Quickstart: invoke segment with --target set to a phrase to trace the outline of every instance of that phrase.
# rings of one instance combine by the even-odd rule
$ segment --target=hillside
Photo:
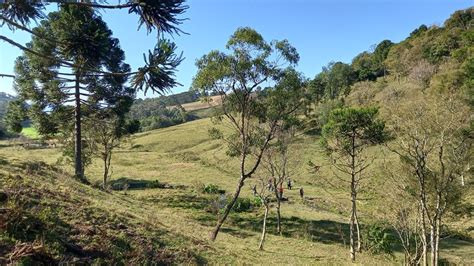
[[[225,148],[217,142],[209,139],[207,131],[212,125],[207,118],[172,127],[138,134],[114,155],[113,164],[112,186],[119,188],[127,181],[132,186],[126,191],[114,191],[107,193],[73,181],[67,173],[72,169],[55,164],[61,153],[56,149],[24,150],[6,142],[1,143],[0,155],[2,166],[0,181],[8,196],[8,202],[3,204],[4,219],[22,219],[24,225],[34,222],[38,226],[33,228],[18,226],[7,230],[11,236],[0,236],[6,252],[12,251],[17,240],[39,246],[41,242],[31,242],[38,237],[45,242],[39,258],[57,261],[67,259],[95,261],[126,262],[153,260],[192,263],[262,263],[270,261],[280,264],[307,264],[322,263],[350,264],[348,257],[339,255],[347,253],[347,218],[341,204],[345,201],[343,192],[318,185],[318,176],[331,174],[330,168],[323,167],[318,175],[310,174],[307,165],[308,160],[325,163],[317,141],[302,135],[294,145],[295,157],[300,158],[292,168],[295,186],[305,188],[306,200],[302,203],[296,190],[287,191],[288,202],[284,203],[282,208],[284,235],[280,236],[274,234],[274,219],[271,215],[267,248],[257,256],[253,255],[257,250],[262,212],[260,208],[233,214],[216,243],[209,242],[208,235],[217,217],[212,211],[212,205],[218,195],[202,193],[202,185],[215,184],[227,191],[233,191],[236,178],[234,171],[238,165],[238,160],[224,156]],[[474,263],[473,242],[449,237],[443,242],[442,257],[454,262]],[[365,264],[400,264],[401,253],[396,252],[394,257],[362,253],[359,260]],[[373,214],[377,207],[376,201],[361,203],[363,224],[368,225],[376,218]],[[94,183],[100,183],[102,166],[97,162],[87,170],[87,177]],[[474,227],[472,220],[462,220],[452,224],[465,229]],[[250,186],[254,181],[250,180],[243,191],[243,198],[252,198]]]
[[[107,134],[115,138],[107,148],[116,144],[117,135],[124,138],[113,152],[108,186],[103,185],[104,153],[98,153],[90,165],[85,166],[85,184],[75,180],[71,160],[75,143],[52,140],[0,140],[0,264],[104,264],[108,265],[177,264],[229,264],[354,265],[349,256],[351,207],[357,202],[357,219],[360,223],[363,244],[355,262],[364,265],[399,265],[407,262],[407,253],[416,253],[418,262],[421,236],[434,235],[436,230],[421,234],[421,228],[430,230],[425,218],[439,223],[440,253],[439,264],[474,265],[474,185],[472,159],[474,89],[474,7],[454,13],[442,26],[420,26],[399,43],[383,40],[373,50],[360,52],[350,63],[331,62],[311,79],[300,77],[300,73],[288,69],[274,72],[280,79],[275,87],[252,91],[242,79],[261,84],[269,77],[260,79],[252,71],[267,75],[268,68],[245,68],[254,63],[236,64],[251,74],[233,76],[236,59],[254,54],[241,52],[251,46],[243,41],[260,40],[251,28],[240,28],[235,36],[244,38],[236,47],[237,56],[218,61],[226,55],[215,53],[199,60],[197,65],[205,70],[193,80],[207,90],[223,79],[223,85],[241,83],[244,88],[228,94],[229,104],[221,108],[220,96],[213,96],[211,102],[196,101],[198,95],[188,91],[175,97],[137,100],[125,120],[139,120],[142,132],[124,137],[115,124],[99,133],[100,127],[83,126],[83,144]],[[268,164],[269,156],[256,159],[259,154],[281,152],[286,135],[293,137],[284,163],[285,183],[282,198],[282,234],[276,233],[276,197],[270,195],[265,250],[258,250],[264,217],[262,199],[255,196],[257,184],[266,193],[277,191],[268,181],[278,175]],[[239,197],[215,242],[209,240],[210,234],[229,202],[239,180],[255,160],[263,163],[245,180]],[[400,230],[407,234],[408,243],[418,245],[406,252],[400,240]],[[357,181],[358,198],[351,201],[350,178]],[[281,114],[293,99],[299,113]],[[209,118],[216,109],[235,112],[215,119]],[[356,127],[374,118],[370,114],[377,115],[377,123],[370,123],[366,132]],[[41,123],[57,117],[45,115],[34,117]],[[439,209],[441,196],[448,207],[432,216]],[[84,145],[83,154],[101,145]],[[420,195],[429,195],[428,203],[420,204]],[[294,51],[281,42],[278,46],[288,53]],[[328,144],[331,129],[338,138]],[[289,177],[294,182],[292,190],[285,185]],[[356,144],[362,147],[356,163]],[[351,171],[340,167],[345,163],[352,166]],[[265,153],[266,143],[275,150]],[[291,94],[300,89],[304,92],[295,97]],[[92,123],[107,122],[105,117]],[[275,138],[263,140],[273,132]],[[343,147],[338,152],[331,144]],[[356,137],[366,138],[356,143]],[[263,62],[259,56],[254,62]]]
[[[141,129],[141,131],[145,131],[172,126],[194,120],[208,117],[212,114],[210,108],[220,104],[220,97],[216,96],[211,96],[208,102],[204,102],[199,99],[199,94],[191,91],[168,96],[162,96],[157,98],[139,99],[135,100],[128,115],[129,119],[139,121]]]

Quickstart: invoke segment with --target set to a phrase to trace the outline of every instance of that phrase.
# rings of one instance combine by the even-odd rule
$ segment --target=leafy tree
[[[412,101],[393,103],[390,107],[390,125],[396,137],[396,141],[388,145],[391,151],[398,155],[401,163],[405,166],[405,170],[398,173],[412,186],[414,198],[413,204],[418,204],[418,220],[420,221],[423,265],[427,265],[428,255],[428,245],[431,252],[431,265],[438,265],[439,260],[440,240],[440,234],[443,223],[443,218],[448,211],[458,206],[462,189],[462,182],[458,182],[467,174],[469,162],[472,161],[472,118],[469,114],[471,109],[459,99],[457,93],[452,92],[449,96],[418,94],[412,96]]]
[[[90,135],[84,139],[90,140],[93,154],[94,155],[102,160],[103,164],[103,187],[105,191],[108,188],[107,183],[111,173],[111,161],[114,150],[119,147],[124,137],[129,136],[125,122],[123,118],[113,113],[102,112],[100,113],[88,118],[85,122],[85,135]]]
[[[83,116],[101,109],[108,108],[120,113],[127,112],[134,95],[134,90],[124,85],[127,80],[126,76],[120,75],[109,75],[97,74],[103,69],[107,69],[113,72],[129,72],[130,66],[124,63],[124,52],[121,50],[117,39],[112,38],[111,32],[103,21],[89,8],[85,7],[67,6],[57,12],[49,13],[49,19],[41,22],[41,26],[34,29],[35,32],[41,32],[54,38],[57,42],[47,42],[33,35],[32,41],[29,45],[31,50],[40,51],[41,54],[49,54],[47,58],[27,52],[17,59],[15,66],[15,87],[21,100],[26,101],[31,101],[31,106],[28,110],[29,115],[42,135],[55,134],[70,128],[69,121],[74,121],[75,133],[75,173],[78,178],[84,179],[83,173],[81,123]],[[71,61],[72,67],[63,66],[57,61]],[[73,110],[69,103],[73,103]]]
[[[218,120],[229,122],[233,130],[231,134],[226,135],[216,128],[211,131],[212,136],[228,143],[229,147],[228,155],[240,157],[240,176],[236,190],[211,235],[211,239],[215,240],[220,229],[238,198],[245,181],[253,175],[261,163],[262,157],[270,142],[273,138],[276,130],[285,120],[290,119],[299,108],[302,97],[302,81],[300,75],[293,70],[284,71],[281,66],[285,64],[293,65],[298,62],[299,56],[294,48],[286,40],[267,43],[260,34],[251,28],[238,28],[230,38],[226,46],[229,52],[212,51],[197,61],[198,72],[193,81],[193,87],[201,91],[203,95],[215,93],[222,97],[222,113]],[[258,87],[266,83],[281,80],[273,89],[265,90],[265,96],[261,97],[256,93]]]
[[[280,127],[275,134],[275,142],[270,145],[263,158],[264,177],[262,184],[268,191],[268,185],[270,181],[273,189],[273,199],[276,200],[277,221],[277,233],[282,234],[281,219],[281,201],[282,199],[278,188],[282,187],[284,182],[287,181],[290,176],[291,164],[294,159],[290,158],[290,145],[294,140],[297,126],[290,122],[283,127]],[[265,191],[264,193],[259,193],[262,199],[267,201],[272,198],[272,196]],[[268,180],[268,176],[270,176],[271,180]],[[263,240],[261,244],[263,247]]]
[[[357,74],[357,79],[361,81],[362,80],[370,80],[372,81],[376,79],[376,73],[373,71],[376,70],[375,61],[374,55],[368,52],[363,52],[356,56],[352,61],[352,66],[354,70]]]
[[[449,19],[445,21],[444,25],[448,28],[452,28],[457,27],[466,30],[470,29],[472,26],[472,22],[474,19],[474,8],[470,6],[470,8],[463,10],[456,11],[455,13],[451,15]]]
[[[26,55],[17,60],[16,77],[17,87],[29,87],[30,93],[25,93],[22,98],[37,101],[29,110],[43,133],[47,134],[59,129],[50,121],[68,119],[62,115],[71,111],[64,104],[65,98],[73,93],[59,90],[74,86],[76,132],[75,137],[75,166],[77,177],[84,178],[81,160],[81,122],[82,101],[86,101],[90,105],[100,106],[106,94],[110,105],[118,105],[119,101],[117,95],[108,95],[112,92],[118,92],[117,87],[129,79],[135,89],[150,90],[161,93],[168,90],[178,84],[173,77],[176,66],[182,61],[182,57],[175,54],[176,46],[172,43],[161,38],[153,51],[149,51],[145,59],[145,65],[133,73],[126,64],[121,63],[123,55],[116,39],[110,39],[111,34],[100,17],[94,10],[103,9],[129,9],[129,13],[139,15],[139,26],[145,26],[149,33],[155,28],[161,33],[178,34],[182,32],[178,27],[182,20],[176,17],[188,9],[183,0],[167,0],[163,1],[142,0],[138,1],[128,1],[114,5],[102,3],[69,1],[59,4],[61,11],[49,15],[49,20],[54,22],[43,21],[39,28],[32,30],[28,28],[29,23],[45,17],[43,11],[49,3],[33,1],[10,1],[1,5],[0,12],[1,26],[7,25],[11,30],[21,30],[33,35],[32,45],[25,46],[5,36],[0,35],[1,40],[23,50]],[[39,77],[42,92],[33,93],[36,84],[32,81]],[[87,16],[75,20],[74,13],[82,12]],[[43,70],[30,74],[30,68]],[[61,73],[65,67],[72,71]],[[90,92],[94,93],[80,92],[84,88]],[[7,74],[1,74],[1,76],[14,77]],[[70,10],[69,16],[64,10]],[[53,113],[44,112],[53,109]],[[108,46],[109,50],[103,48]]]
[[[386,67],[384,62],[387,58],[390,51],[390,50],[394,44],[394,43],[389,40],[382,40],[376,47],[373,53],[374,68],[375,76],[379,77],[381,76],[385,76],[386,74]]]
[[[356,77],[355,73],[353,69],[350,65],[340,62],[331,63],[322,71],[327,72],[327,77],[326,96],[330,99],[334,99],[340,96],[348,94],[350,86],[356,81]]]
[[[416,29],[410,33],[410,37],[416,37],[423,33],[424,31],[425,33],[428,29],[429,28],[425,25],[423,24],[421,25]]]
[[[387,134],[385,130],[385,123],[377,118],[378,108],[343,108],[332,111],[328,122],[323,128],[323,132],[321,140],[322,145],[333,157],[333,165],[336,169],[344,174],[343,178],[336,175],[337,180],[345,184],[350,184],[351,201],[350,230],[350,257],[354,262],[356,253],[354,229],[356,229],[357,239],[358,244],[357,249],[360,252],[361,244],[359,222],[357,214],[357,201],[358,189],[361,181],[367,176],[362,175],[371,163],[363,152],[366,147],[384,142],[387,138]]]
[[[308,82],[308,97],[309,95],[311,101],[318,102],[322,101],[325,96],[326,89],[327,83],[326,72],[322,72],[317,75],[316,75],[314,79]]]

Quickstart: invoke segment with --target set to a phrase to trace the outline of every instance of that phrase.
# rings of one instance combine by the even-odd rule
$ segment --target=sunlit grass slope
[[[345,207],[349,196],[346,191],[320,185],[322,177],[331,177],[332,173],[315,137],[300,135],[293,147],[291,174],[296,188],[304,187],[306,200],[300,200],[297,189],[285,191],[285,196],[290,199],[282,207],[284,233],[280,236],[275,233],[275,214],[270,213],[269,234],[264,251],[257,250],[263,213],[259,207],[247,212],[232,213],[216,242],[209,241],[208,236],[217,218],[212,206],[219,196],[203,193],[201,188],[207,184],[215,184],[228,193],[233,193],[238,175],[238,158],[230,158],[225,154],[226,148],[217,140],[209,140],[208,131],[213,125],[209,119],[203,119],[176,126],[135,135],[113,155],[111,183],[117,185],[126,182],[138,185],[125,191],[114,191],[107,193],[78,183],[70,179],[66,173],[72,172],[69,167],[55,166],[60,173],[51,170],[28,173],[23,163],[43,161],[50,165],[55,165],[61,155],[58,149],[26,150],[5,142],[1,142],[0,158],[5,161],[1,178],[8,183],[18,172],[23,178],[23,182],[41,190],[58,191],[84,201],[78,202],[78,209],[91,208],[106,216],[105,222],[114,217],[138,236],[148,239],[159,239],[164,253],[177,262],[221,264],[225,263],[292,264],[350,264],[348,248],[348,218]],[[471,242],[467,241],[445,239],[446,246],[441,256],[454,262],[473,263],[474,253]],[[402,254],[397,250],[394,256],[364,252],[358,256],[357,262],[366,265],[401,264]],[[360,202],[360,218],[363,224],[373,223],[376,219],[377,205],[374,201],[365,200]],[[96,161],[86,170],[87,178],[94,184],[101,182],[102,174],[101,162]],[[242,198],[252,198],[250,186],[265,173],[259,172],[257,176],[248,181],[243,189]],[[374,166],[371,170],[373,184],[383,184],[383,173]],[[320,172],[312,173],[308,164],[309,160],[322,166]],[[131,255],[137,238],[133,238],[124,253]],[[82,222],[81,217],[71,217],[65,214],[61,214],[67,224],[72,219]],[[46,194],[42,199],[54,202],[61,201]],[[118,234],[121,229],[111,228],[109,234]],[[381,153],[380,149],[372,149],[372,153]],[[371,197],[369,189],[363,196]],[[464,227],[472,226],[469,222]],[[184,256],[184,260],[177,259]]]

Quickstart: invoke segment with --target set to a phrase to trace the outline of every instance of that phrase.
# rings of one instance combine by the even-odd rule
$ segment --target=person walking
[[[280,199],[283,199],[283,190],[284,192],[282,184],[280,184],[279,191],[279,195]]]
[[[303,187],[300,187],[299,191],[301,199],[303,200],[304,198],[304,192]]]

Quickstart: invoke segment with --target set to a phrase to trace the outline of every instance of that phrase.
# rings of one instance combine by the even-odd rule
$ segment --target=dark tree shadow
[[[175,186],[165,183],[160,182],[157,180],[145,180],[135,179],[127,177],[123,177],[109,181],[110,188],[113,190],[125,190],[123,189],[133,190],[154,189],[154,188],[169,189],[184,188],[184,186]]]

